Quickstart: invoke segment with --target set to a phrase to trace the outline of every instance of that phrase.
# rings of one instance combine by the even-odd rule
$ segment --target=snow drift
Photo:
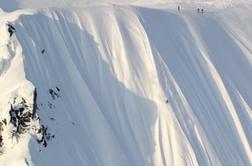
[[[6,119],[6,124],[1,133],[5,136],[2,142],[6,147],[0,157],[0,165],[34,165],[38,166],[71,165],[81,166],[86,165],[122,166],[143,165],[243,165],[252,165],[251,145],[252,141],[252,115],[251,111],[252,103],[252,60],[251,5],[237,4],[228,8],[218,8],[209,7],[205,14],[197,13],[194,8],[186,7],[179,13],[172,9],[114,5],[97,5],[82,7],[31,9],[24,9],[9,13],[1,12],[0,87],[1,92],[0,109],[0,120]],[[34,89],[37,94],[36,103],[38,118],[32,119],[31,128],[17,137],[10,134],[13,127],[9,113],[14,97],[26,99],[31,110],[34,106]],[[8,22],[15,27],[15,33],[11,37],[8,31]],[[43,130],[42,134],[38,130]]]

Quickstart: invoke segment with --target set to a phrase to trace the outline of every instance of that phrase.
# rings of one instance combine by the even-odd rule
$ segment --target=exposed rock
[[[33,94],[33,99],[27,100],[24,98],[19,96],[15,97],[9,102],[10,106],[9,112],[8,113],[9,117],[4,119],[0,121],[0,154],[4,152],[5,143],[5,139],[10,139],[5,136],[4,138],[2,134],[4,132],[8,135],[18,140],[23,134],[28,133],[34,134],[36,136],[39,143],[42,143],[43,146],[46,147],[50,138],[53,138],[51,134],[47,131],[49,129],[48,128],[41,124],[40,119],[38,115],[37,108],[38,110],[37,101],[37,91],[35,88]]]
[[[60,97],[59,94],[52,89],[49,89],[49,93],[51,96],[53,100],[57,97],[58,99]]]
[[[3,129],[3,124],[4,123],[0,122],[0,155],[2,153],[1,148],[2,150],[3,143],[3,139],[2,135]]]
[[[38,133],[42,135],[41,139],[37,139],[37,141],[38,143],[44,145],[42,146],[47,147],[48,143],[46,142],[50,141],[50,139],[55,137],[55,135],[52,135],[52,134],[48,132],[48,127],[47,127],[43,125],[42,126],[39,130]]]
[[[13,25],[10,24],[12,23],[8,23],[7,25],[8,27],[8,31],[10,35],[11,38],[12,36],[16,31],[16,30]]]
[[[41,50],[41,53],[44,54],[45,53],[45,49]]]
[[[60,92],[60,88],[56,86],[57,91]]]

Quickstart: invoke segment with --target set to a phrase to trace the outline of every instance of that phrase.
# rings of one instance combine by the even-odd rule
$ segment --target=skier
[[[199,9],[198,7],[197,12],[200,13],[200,8]]]
[[[204,13],[204,9],[201,9],[201,13],[203,14]]]
[[[179,12],[181,8],[179,5],[177,9]]]

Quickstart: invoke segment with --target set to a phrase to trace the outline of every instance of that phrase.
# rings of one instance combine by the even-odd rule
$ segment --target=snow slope
[[[1,12],[0,23],[0,91],[0,121],[4,118],[9,119],[8,110],[13,96],[23,96],[30,103],[34,102],[34,88],[36,88],[38,96],[37,100],[40,123],[47,127],[49,135],[46,147],[36,141],[37,132],[31,131],[14,138],[9,136],[9,129],[4,129],[4,142],[7,147],[0,157],[0,163],[4,166],[21,166],[25,165],[44,166],[67,165],[86,166],[124,166],[153,165],[157,166],[168,165],[208,165],[247,166],[252,165],[252,153],[251,149],[252,139],[252,87],[252,35],[251,31],[252,23],[252,7],[249,3],[228,1],[223,9],[222,2],[213,7],[213,0],[206,3],[195,3],[195,8],[186,4],[190,1],[184,1],[183,11],[178,12],[172,7],[177,5],[173,2],[162,7],[117,5],[86,5],[79,7],[61,7],[62,3],[57,7],[18,10],[10,13]],[[17,31],[9,38],[6,22],[11,22]],[[195,10],[197,6],[204,6],[208,10],[203,14],[198,14]],[[2,3],[3,8],[7,11],[6,4]],[[39,122],[34,121],[37,127]]]
[[[0,7],[6,11],[11,11],[22,8],[37,8],[56,7],[65,8],[74,7],[87,6],[106,5],[117,4],[129,6],[128,5],[151,7],[151,8],[155,7],[176,8],[178,4],[179,5],[183,7],[190,8],[194,8],[200,6],[200,7],[211,8],[225,8],[238,4],[247,4],[252,2],[249,0],[52,0],[42,0],[44,1],[38,0],[0,0]]]

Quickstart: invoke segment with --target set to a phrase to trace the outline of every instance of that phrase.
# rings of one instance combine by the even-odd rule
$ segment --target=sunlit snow
[[[0,144],[0,166],[196,166],[252,166],[252,30],[252,5],[250,1],[218,0],[181,1],[163,0],[130,0],[126,1],[112,0],[83,1],[79,0],[49,0],[0,0],[0,139]],[[11,105],[24,99],[29,108],[34,108],[34,93],[35,89],[37,93],[36,107],[39,118],[29,123],[29,130],[17,136],[13,134],[10,113]],[[37,131],[38,126],[45,126],[46,145],[42,144]],[[16,30],[11,36],[7,25],[12,25]],[[203,13],[198,13],[196,8],[204,9]],[[178,4],[182,10],[177,11]]]

